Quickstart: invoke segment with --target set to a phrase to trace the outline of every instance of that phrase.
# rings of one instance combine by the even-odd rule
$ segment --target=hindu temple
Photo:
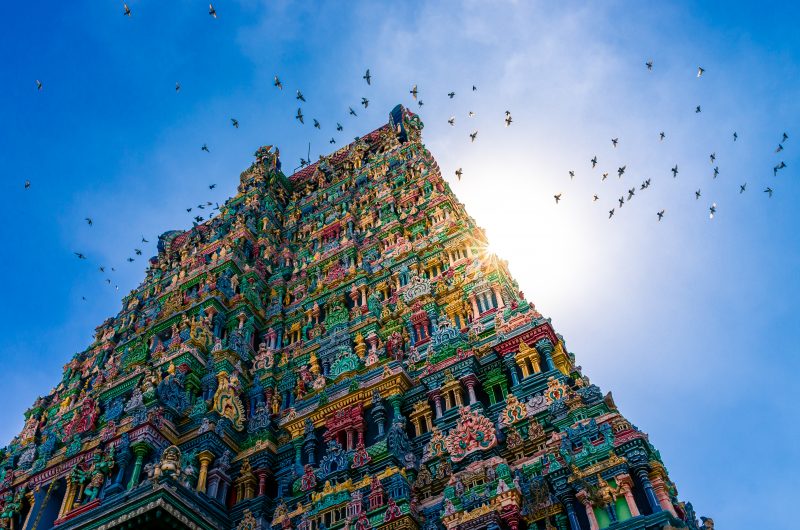
[[[504,261],[487,251],[488,239],[457,199],[421,138],[421,118],[397,105],[385,125],[288,176],[282,172],[278,148],[262,146],[241,176],[237,195],[221,205],[217,216],[186,230],[163,232],[142,283],[122,300],[121,312],[97,326],[93,343],[70,359],[55,387],[26,411],[23,431],[0,452],[0,527],[18,530],[72,529],[313,530],[502,530],[699,529],[691,504],[681,501],[658,452],[645,434],[622,415],[612,399],[582,373],[564,338],[522,293]]]

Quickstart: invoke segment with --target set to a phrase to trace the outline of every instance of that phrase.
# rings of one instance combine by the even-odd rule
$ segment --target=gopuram
[[[277,148],[261,147],[241,179],[237,195],[224,204],[216,217],[185,231],[164,232],[141,285],[123,299],[121,312],[98,326],[94,342],[65,366],[61,382],[26,411],[24,429],[0,454],[0,527],[18,530],[70,529],[315,530],[563,530],[699,528],[691,504],[681,502],[658,453],[644,433],[622,416],[610,397],[583,375],[564,339],[524,296],[502,260],[487,252],[487,237],[459,203],[421,139],[422,124],[418,116],[397,105],[384,126],[287,177],[282,172]]]

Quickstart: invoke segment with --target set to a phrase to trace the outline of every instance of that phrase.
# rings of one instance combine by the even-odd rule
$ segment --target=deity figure
[[[115,447],[112,445],[105,454],[98,450],[93,453],[90,467],[86,472],[86,478],[88,478],[88,483],[83,491],[86,502],[90,502],[96,499],[106,479],[115,465]]]
[[[238,376],[235,372],[230,375],[226,371],[221,371],[217,376],[218,386],[213,398],[213,409],[222,416],[230,419],[235,429],[241,431],[244,427],[245,411],[239,396],[241,390]]]
[[[384,521],[387,522],[402,516],[402,510],[397,505],[392,497],[389,497],[388,502],[387,508],[384,515]]]

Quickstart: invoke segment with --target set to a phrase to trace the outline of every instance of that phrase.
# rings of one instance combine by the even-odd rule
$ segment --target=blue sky
[[[800,298],[800,235],[796,204],[800,161],[800,41],[798,4],[661,2],[655,7],[639,2],[565,2],[327,3],[315,5],[268,1],[220,1],[213,20],[204,2],[131,1],[132,18],[122,16],[122,2],[20,2],[5,7],[0,34],[0,140],[4,301],[0,308],[5,391],[0,412],[0,439],[8,440],[21,429],[24,409],[59,380],[62,364],[89,344],[95,326],[119,309],[119,299],[144,277],[144,255],[127,264],[135,247],[153,255],[157,234],[192,224],[184,208],[234,195],[239,176],[260,144],[278,144],[285,169],[293,169],[310,144],[313,157],[372,129],[386,122],[389,110],[399,102],[413,107],[425,123],[424,139],[445,175],[539,310],[550,317],[594,383],[613,392],[620,409],[658,446],[682,496],[726,529],[796,528],[790,512],[799,457],[796,397],[800,320],[794,306]],[[294,121],[297,88],[305,94],[304,115],[322,122],[320,131]],[[635,184],[636,196],[619,209],[616,199]],[[416,83],[425,107],[416,107],[408,91]],[[782,153],[774,153],[784,131],[791,135]],[[774,177],[771,168],[782,159],[789,166]],[[360,78],[368,66],[374,76],[370,87]],[[276,73],[285,84],[282,92],[271,86]],[[504,128],[504,110],[510,110],[515,123]],[[707,218],[711,202],[719,208],[714,220]],[[99,265],[117,268],[111,275],[98,272]],[[459,166],[465,171],[461,183],[452,174]],[[644,178],[651,178],[651,188],[637,190]],[[677,163],[681,172],[674,180],[669,170]],[[776,191],[771,199],[761,191],[768,185]],[[467,134],[480,131],[473,144]]]

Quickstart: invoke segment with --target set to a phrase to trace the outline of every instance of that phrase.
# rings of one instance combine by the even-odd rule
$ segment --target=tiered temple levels
[[[224,205],[217,217],[189,230],[163,233],[143,283],[123,299],[123,311],[97,328],[95,343],[72,359],[57,386],[27,411],[24,431],[0,454],[0,526],[24,530],[141,528],[351,530],[386,529],[557,529],[561,530],[697,528],[691,505],[678,502],[676,489],[647,437],[620,414],[611,398],[582,375],[560,334],[524,297],[504,262],[486,252],[487,239],[456,199],[420,138],[422,124],[417,116],[398,105],[386,125],[287,178],[281,171],[277,150],[259,148],[255,162],[242,174],[238,194]]]

